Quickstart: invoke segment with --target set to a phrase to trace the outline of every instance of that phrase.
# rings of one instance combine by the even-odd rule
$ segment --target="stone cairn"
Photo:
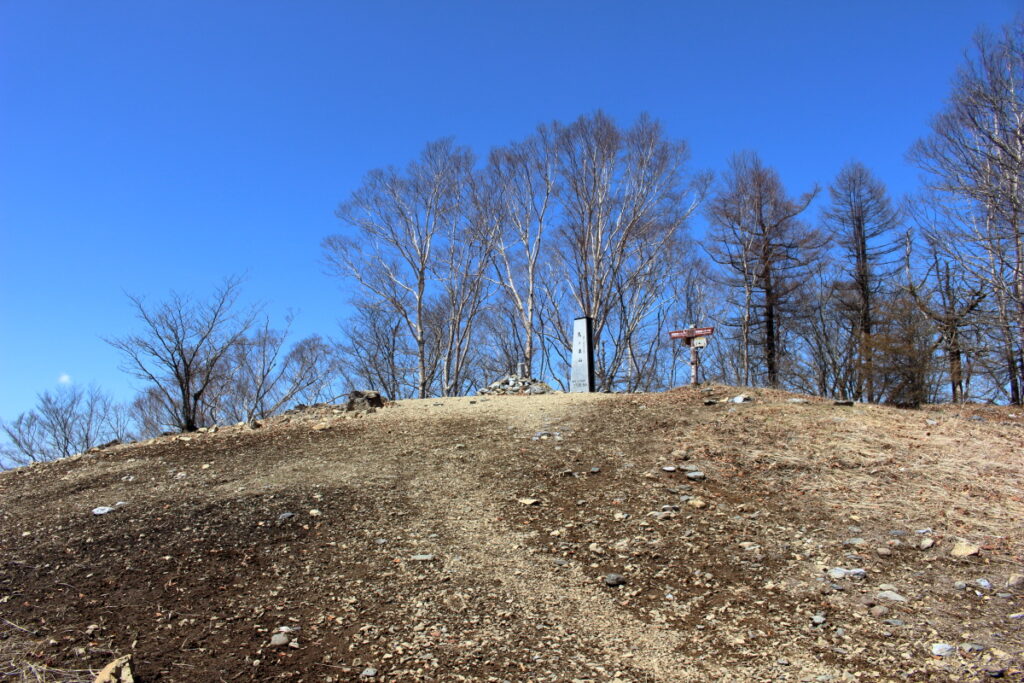
[[[554,393],[554,391],[548,384],[525,375],[525,369],[524,364],[520,364],[517,373],[510,373],[478,391],[478,395],[534,395]]]

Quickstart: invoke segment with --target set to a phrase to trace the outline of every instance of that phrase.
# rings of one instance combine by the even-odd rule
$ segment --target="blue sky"
[[[1021,7],[1012,0],[729,2],[369,2],[237,0],[101,1],[0,0],[0,417],[10,419],[33,406],[36,394],[65,380],[99,384],[123,400],[132,396],[132,382],[118,370],[119,358],[100,338],[135,329],[124,291],[160,298],[172,289],[207,294],[225,275],[246,274],[245,295],[280,321],[288,308],[297,312],[295,332],[334,334],[348,294],[323,273],[319,242],[339,227],[333,211],[371,168],[406,162],[429,140],[451,135],[478,151],[525,136],[541,121],[568,120],[600,108],[625,124],[646,110],[692,146],[694,166],[718,171],[736,150],[755,149],[795,193],[829,183],[844,162],[857,157],[875,171],[897,195],[914,190],[917,174],[903,156],[941,107],[975,29],[1007,24]]]

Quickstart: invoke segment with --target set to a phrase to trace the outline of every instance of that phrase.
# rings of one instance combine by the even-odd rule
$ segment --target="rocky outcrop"
[[[479,395],[532,395],[556,393],[549,385],[536,379],[514,374],[510,374],[477,391]]]

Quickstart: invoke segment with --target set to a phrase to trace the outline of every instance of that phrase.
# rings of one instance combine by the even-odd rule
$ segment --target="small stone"
[[[876,599],[894,602],[908,602],[905,597],[894,591],[888,590],[877,592]]]
[[[605,552],[603,548],[597,543],[591,543],[588,547],[589,552],[597,555],[601,555]]]
[[[279,632],[274,634],[271,638],[270,642],[271,646],[276,647],[282,647],[287,645],[291,642],[291,638],[288,634]]]
[[[881,618],[886,616],[890,613],[890,609],[883,605],[877,605],[870,608],[869,613],[873,616],[877,618]]]
[[[959,590],[964,590],[968,587],[967,586],[966,582],[962,581],[956,581],[954,584],[954,589]]]
[[[383,538],[378,538],[374,539],[375,544],[380,545],[384,545],[388,543],[387,539]]]
[[[114,511],[115,507],[105,506],[100,506],[92,509],[92,515],[102,515],[107,514]]]
[[[981,588],[985,590],[991,590],[992,586],[991,582],[987,579],[983,578],[978,578],[975,583]]]
[[[837,567],[828,571],[828,577],[834,581],[845,579],[862,580],[866,577],[866,571],[861,568],[846,569],[844,568]]]
[[[692,497],[686,501],[686,505],[687,505],[696,509],[706,509],[707,505],[706,501],[698,497]]]
[[[931,645],[931,652],[933,656],[942,657],[947,657],[955,654],[956,648],[950,644],[944,643],[935,643]]]
[[[597,474],[601,471],[600,467],[592,467],[590,471],[590,474]]]
[[[825,616],[821,614],[814,614],[811,619],[812,623],[816,626],[820,626],[826,623],[827,620]]]
[[[1006,587],[1010,589],[1019,589],[1024,588],[1024,574],[1013,574],[1008,577],[1006,583]]]
[[[535,506],[540,505],[541,501],[540,499],[532,498],[521,498],[517,500],[521,504],[525,506]]]
[[[847,539],[844,543],[845,546],[862,547],[867,545],[867,541],[865,539],[858,537]]]
[[[661,467],[662,471],[670,473],[674,472],[678,469],[674,466],[668,465],[670,466],[665,466]]]
[[[791,398],[786,401],[791,404],[795,404],[800,405],[807,404],[810,402],[806,399],[800,398]]]
[[[903,621],[899,619],[891,618],[893,619],[887,619],[883,621],[883,623],[890,626],[901,627],[905,625]]]
[[[730,403],[739,404],[747,402],[751,402],[753,399],[749,395],[745,394],[741,394],[729,399]]]
[[[935,543],[934,539],[930,537],[926,537],[921,540],[918,546],[920,550],[927,550],[933,547]]]
[[[960,648],[963,652],[970,653],[975,653],[983,651],[985,648],[984,646],[978,643],[969,642],[961,643]]]
[[[360,677],[363,678],[371,678],[376,677],[378,672],[375,668],[371,667],[367,667],[361,672]]]
[[[977,555],[980,553],[980,547],[970,543],[962,539],[958,539],[951,550],[950,555],[956,558],[964,558]]]
[[[687,479],[694,481],[703,481],[706,477],[705,472],[699,471],[690,471],[686,473]]]
[[[183,479],[187,477],[187,474],[184,472],[178,472],[175,476],[174,478],[178,480],[179,480]]]
[[[605,576],[604,579],[605,584],[612,587],[624,585],[626,582],[626,578],[619,574],[612,573]]]
[[[888,557],[892,555],[892,550],[888,548],[884,547],[880,547],[875,549],[876,554],[881,557]]]
[[[411,561],[422,562],[430,562],[434,560],[434,555],[430,554],[419,554],[411,556]]]
[[[295,513],[291,512],[284,512],[279,514],[277,518],[278,521],[285,521],[294,517],[295,517]]]

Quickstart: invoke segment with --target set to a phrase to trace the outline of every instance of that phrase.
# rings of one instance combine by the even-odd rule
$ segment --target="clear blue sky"
[[[123,291],[159,298],[173,288],[205,294],[225,275],[247,273],[246,297],[264,303],[278,321],[289,307],[299,312],[295,331],[334,334],[347,296],[320,266],[320,240],[339,228],[332,212],[370,168],[410,160],[428,140],[450,135],[480,151],[527,135],[537,123],[603,109],[624,124],[646,110],[692,146],[695,165],[718,171],[732,152],[751,148],[777,168],[793,193],[829,183],[844,162],[857,157],[876,171],[896,195],[913,190],[917,176],[903,156],[942,105],[952,75],[977,28],[1003,26],[1022,6],[1013,0],[659,2],[589,1],[442,2],[233,0],[107,1],[0,0],[0,417],[12,419],[66,374],[76,383],[96,382],[123,400],[131,396],[131,381],[117,370],[119,357],[99,339],[135,328]]]

